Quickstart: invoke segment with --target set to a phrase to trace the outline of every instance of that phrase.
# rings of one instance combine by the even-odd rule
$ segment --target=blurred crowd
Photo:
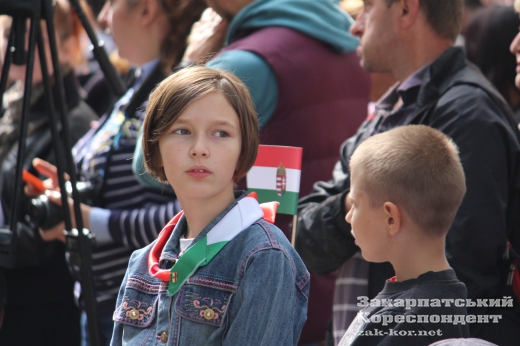
[[[78,180],[91,183],[89,195],[80,205],[85,226],[97,236],[92,255],[92,269],[102,343],[108,345],[112,334],[115,303],[132,252],[153,242],[165,224],[182,209],[172,188],[151,178],[144,169],[141,145],[143,117],[149,95],[162,79],[188,66],[200,64],[231,71],[245,83],[251,94],[260,123],[262,144],[303,147],[297,249],[312,275],[307,318],[298,345],[337,345],[359,309],[353,296],[374,296],[382,287],[375,276],[392,276],[384,269],[381,274],[359,256],[358,248],[342,241],[351,234],[344,220],[345,199],[349,189],[345,157],[355,144],[345,140],[367,135],[363,131],[393,95],[397,95],[387,113],[408,107],[406,95],[413,94],[413,107],[431,94],[418,94],[422,80],[406,89],[399,89],[405,78],[389,68],[369,68],[360,62],[360,48],[365,56],[379,43],[381,51],[373,52],[375,61],[387,54],[397,61],[400,55],[388,46],[402,47],[405,41],[382,40],[388,33],[368,31],[367,8],[382,0],[88,0],[79,1],[126,87],[124,95],[114,94],[91,51],[89,40],[69,0],[55,0],[54,25],[70,129],[70,139]],[[78,269],[67,262],[63,221],[44,226],[27,216],[30,202],[41,194],[28,187],[23,194],[20,220],[10,220],[24,95],[25,66],[11,65],[3,98],[0,122],[0,226],[7,229],[14,222],[19,235],[15,267],[0,266],[0,345],[89,345],[88,325]],[[502,278],[496,262],[502,257],[506,240],[475,236],[483,228],[496,230],[498,236],[506,233],[506,221],[488,222],[488,218],[511,214],[508,194],[514,169],[510,157],[516,158],[517,130],[496,130],[495,136],[478,135],[468,146],[485,153],[475,161],[501,156],[488,164],[489,171],[468,179],[469,208],[463,210],[453,226],[466,229],[448,242],[448,259],[472,298],[493,298],[510,293],[496,288]],[[520,123],[519,43],[515,38],[519,32],[520,18],[512,0],[465,0],[461,25],[453,42],[455,48],[443,49],[453,53],[446,65],[467,64],[498,92],[489,98],[506,101],[508,110],[495,112],[513,115],[515,127]],[[52,145],[40,58],[36,53],[28,118],[27,149],[22,166],[43,180],[48,190],[57,190],[56,151]],[[517,304],[504,328],[515,332],[485,331],[485,326],[470,330],[470,335],[503,345],[516,345],[520,328],[520,310]],[[417,121],[438,128],[456,126],[445,132],[466,142],[470,126],[429,122],[428,115]],[[467,101],[468,118],[495,111],[490,100]],[[2,62],[11,32],[11,17],[0,16]],[[371,134],[405,124],[412,108],[402,118],[378,124]],[[41,24],[52,87],[56,89],[45,23]],[[275,224],[290,238],[292,217],[280,214]],[[48,201],[61,204],[59,193],[46,195]],[[482,267],[482,272],[468,274],[468,268]],[[465,247],[463,260],[454,253]],[[456,141],[463,157],[466,146]],[[504,344],[498,333],[513,342]],[[504,144],[498,150],[490,140]],[[480,246],[469,238],[477,237]],[[238,187],[245,190],[244,181]]]

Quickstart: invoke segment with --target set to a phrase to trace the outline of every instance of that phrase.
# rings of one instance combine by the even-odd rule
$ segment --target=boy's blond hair
[[[458,149],[451,139],[438,130],[422,125],[410,125],[396,128],[387,132],[373,136],[361,144],[355,151],[350,160],[350,168],[360,180],[360,187],[368,196],[372,208],[379,207],[386,202],[391,202],[403,208],[419,228],[432,235],[438,235],[445,234],[449,228],[466,191],[465,178],[462,166],[458,154]]]
[[[514,7],[517,12],[520,12],[520,0],[515,0],[514,3]]]

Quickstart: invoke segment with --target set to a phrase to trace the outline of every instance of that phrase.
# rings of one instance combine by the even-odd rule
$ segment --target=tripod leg
[[[43,15],[46,19],[48,36],[51,53],[54,72],[54,77],[57,94],[57,98],[59,109],[62,134],[61,138],[63,143],[63,152],[70,177],[74,202],[74,211],[77,229],[77,245],[72,251],[79,251],[79,257],[81,258],[80,269],[82,293],[84,297],[86,311],[87,311],[89,334],[91,345],[96,346],[101,345],[99,327],[97,316],[96,305],[92,272],[91,241],[84,232],[82,216],[80,206],[80,199],[79,194],[76,188],[77,178],[76,171],[71,151],[70,134],[63,81],[58,58],[56,39],[53,21],[53,11],[50,1],[44,1]],[[63,176],[63,165],[60,159],[58,167],[58,176],[60,180],[61,191],[65,191],[65,184]],[[65,219],[68,233],[73,235],[71,227],[69,210],[65,207]],[[53,133],[54,145],[57,150],[60,146],[59,137]],[[62,205],[68,206],[67,196],[66,193],[62,193]],[[54,126],[58,123],[58,119],[54,116],[52,120]],[[68,243],[67,250],[70,252],[71,248]]]
[[[15,176],[15,192],[13,200],[13,205],[11,215],[11,225],[12,237],[10,247],[10,252],[14,255],[11,256],[12,260],[14,262],[17,242],[17,221],[19,218],[20,209],[21,183],[21,176],[25,153],[25,139],[27,135],[28,120],[27,116],[30,106],[30,98],[32,87],[32,78],[34,66],[34,56],[29,56],[27,60],[27,64],[25,80],[25,90],[23,99],[22,114],[20,125],[20,138],[18,147],[16,169],[17,174]],[[30,19],[29,48],[28,47],[29,52],[34,52],[36,40],[36,35],[39,24],[39,14],[35,14]],[[14,266],[13,262],[10,265]]]
[[[115,95],[121,96],[127,91],[124,83],[112,65],[106,52],[103,46],[103,42],[98,40],[97,36],[91,26],[80,4],[79,0],[69,0],[82,24],[93,46],[93,53],[100,66],[100,67],[104,74],[108,83]]]

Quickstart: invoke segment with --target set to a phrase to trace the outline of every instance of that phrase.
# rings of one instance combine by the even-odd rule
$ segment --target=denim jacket
[[[232,239],[209,264],[198,269],[173,297],[166,295],[168,284],[151,276],[148,267],[148,255],[154,243],[133,253],[119,293],[113,318],[115,323],[111,345],[233,345],[297,345],[301,330],[306,319],[310,277],[301,259],[280,230],[275,226],[261,219]],[[177,259],[179,252],[179,240],[186,228],[186,222],[183,215],[164,247],[161,257],[161,266],[165,268],[168,260]],[[193,244],[206,235],[212,227],[236,205],[236,200],[206,227],[194,240]]]

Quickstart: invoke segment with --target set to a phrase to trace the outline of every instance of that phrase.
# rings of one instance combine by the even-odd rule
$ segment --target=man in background
[[[462,0],[364,0],[364,10],[350,30],[361,39],[358,51],[362,65],[368,72],[388,72],[401,83],[391,89],[377,104],[375,112],[341,148],[341,157],[333,173],[333,181],[316,183],[312,194],[300,199],[298,230],[296,247],[309,269],[318,273],[326,274],[339,268],[335,295],[334,336],[337,343],[356,313],[358,296],[374,297],[393,274],[388,264],[367,263],[361,258],[344,217],[350,208],[348,194],[350,189],[349,160],[356,147],[370,136],[400,126],[411,124],[423,124],[438,129],[453,139],[458,147],[467,182],[467,193],[446,238],[446,257],[460,280],[467,285],[469,299],[496,299],[512,296],[511,286],[507,286],[508,261],[503,260],[509,231],[517,227],[518,221],[513,219],[511,210],[516,208],[518,196],[520,155],[519,135],[510,110],[496,90],[485,80],[475,68],[467,64],[463,50],[452,45],[460,31],[464,4]],[[471,335],[503,345],[514,345],[520,338],[520,322],[517,300],[514,307],[468,306],[468,315],[501,315],[498,323],[479,321],[470,324]]]

